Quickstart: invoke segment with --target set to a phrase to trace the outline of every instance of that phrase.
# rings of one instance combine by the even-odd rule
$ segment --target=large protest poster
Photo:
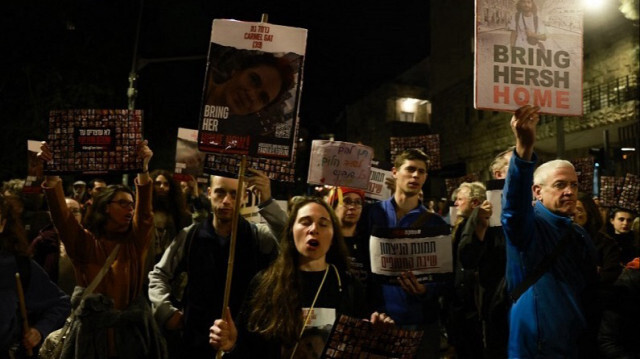
[[[412,149],[417,149],[421,150],[427,154],[429,158],[429,170],[436,170],[441,168],[440,153],[440,142],[438,133],[433,135],[410,136],[406,137],[390,137],[390,146],[391,162],[395,162],[395,157],[405,150]]]
[[[513,111],[526,104],[540,106],[542,113],[564,116],[579,116],[583,114],[582,101],[583,31],[582,3],[578,0],[536,0],[526,1],[476,0],[475,33],[475,105],[477,109]]]
[[[307,30],[265,23],[215,19],[213,23],[203,93],[199,125],[198,149],[204,152],[245,155],[273,159],[292,161],[298,118]]]
[[[48,143],[53,153],[53,160],[45,164],[45,173],[54,174],[111,174],[137,171],[142,169],[142,160],[137,157],[137,145],[142,139],[143,110],[111,109],[72,109],[70,110],[54,110],[50,112],[49,122]]]
[[[369,181],[371,174],[371,163],[374,153],[372,148],[368,146],[346,142],[322,140],[312,140],[311,151],[307,181],[310,184],[351,187],[366,190],[369,186]]]
[[[326,346],[321,358],[374,358],[379,359],[394,358],[405,359],[414,358],[418,350],[424,332],[420,330],[408,330],[400,329],[378,330],[368,321],[344,315],[340,315],[333,326]]]
[[[417,229],[399,228],[376,228],[370,238],[370,257],[372,273],[387,277],[390,283],[395,283],[396,277],[407,271],[412,271],[417,276],[419,281],[425,281],[429,274],[440,273],[448,273],[453,272],[452,243],[449,225]]]
[[[365,192],[365,197],[369,199],[380,201],[385,200],[391,197],[392,193],[391,189],[386,185],[386,181],[393,177],[392,172],[374,167],[371,167],[371,173],[367,190]]]

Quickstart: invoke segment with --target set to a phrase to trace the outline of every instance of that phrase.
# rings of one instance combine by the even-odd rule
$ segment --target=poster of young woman
[[[513,1],[495,0],[476,0],[475,33],[475,105],[476,109],[513,111],[526,104],[540,106],[542,113],[564,116],[579,116],[583,114],[582,101],[583,32],[582,3],[578,0],[517,0]]]
[[[215,19],[212,25],[211,40],[206,69],[199,125],[198,147],[200,151],[223,154],[233,154],[291,161],[293,155],[302,83],[302,75],[307,33],[306,29],[289,27],[265,23]]]

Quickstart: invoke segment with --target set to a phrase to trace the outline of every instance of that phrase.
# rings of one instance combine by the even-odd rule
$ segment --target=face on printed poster
[[[229,155],[247,155],[255,157],[292,161],[296,130],[298,122],[297,114],[302,84],[302,71],[308,30],[265,23],[256,23],[217,19],[213,21],[198,131],[198,150],[205,152]]]
[[[499,8],[498,0],[476,0],[476,11],[475,106],[479,109],[512,111],[527,104],[539,106],[541,113],[582,116],[582,69],[583,63],[582,30],[582,12],[580,3],[576,0],[557,2],[542,0],[528,2],[518,1],[512,9]],[[489,10],[497,8],[504,9],[497,19],[485,16]]]

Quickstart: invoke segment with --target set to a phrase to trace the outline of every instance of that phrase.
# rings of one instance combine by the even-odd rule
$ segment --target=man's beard
[[[153,207],[154,211],[160,211],[172,213],[170,212],[173,210],[170,199],[168,195],[164,194],[165,195],[158,195],[154,196],[153,201]]]

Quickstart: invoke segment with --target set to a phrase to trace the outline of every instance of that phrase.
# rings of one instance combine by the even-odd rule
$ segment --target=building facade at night
[[[431,191],[435,195],[442,194],[442,183],[438,179],[474,174],[483,180],[489,179],[488,166],[495,155],[513,144],[513,136],[509,124],[511,113],[492,111],[478,111],[473,108],[474,64],[474,19],[473,2],[431,2],[430,30],[431,34],[431,56],[394,81],[373,91],[366,97],[346,109],[346,133],[348,141],[361,141],[375,148],[377,154],[389,152],[389,136],[411,136],[427,134],[440,134],[442,170],[432,173]],[[559,157],[571,160],[592,156],[598,161],[605,174],[622,176],[626,173],[639,174],[640,104],[638,82],[640,52],[637,13],[634,21],[630,19],[614,6],[596,12],[584,11],[583,117],[563,117],[543,115],[538,130],[537,151],[542,162]],[[498,32],[502,31],[508,37],[503,8],[481,9]],[[412,117],[398,110],[404,98],[418,99],[416,112]],[[553,22],[572,20],[553,18],[546,26],[554,26]]]

